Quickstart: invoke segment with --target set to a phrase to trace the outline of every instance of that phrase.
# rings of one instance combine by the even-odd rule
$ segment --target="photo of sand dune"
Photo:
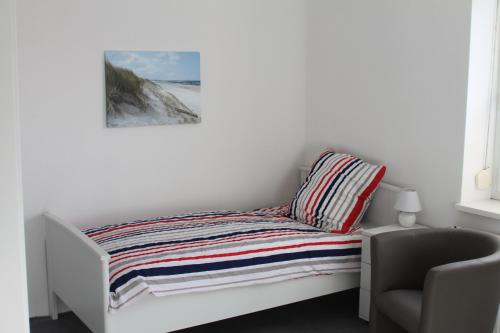
[[[124,127],[183,124],[195,124],[201,122],[200,87],[200,57],[198,52],[163,52],[141,51],[105,51],[105,58],[106,120],[107,127]]]

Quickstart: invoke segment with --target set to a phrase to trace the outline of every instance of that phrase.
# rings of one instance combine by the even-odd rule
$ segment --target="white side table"
[[[371,278],[371,260],[370,247],[371,249],[370,240],[371,236],[382,233],[396,231],[426,228],[425,226],[416,224],[414,226],[407,228],[403,227],[398,224],[391,225],[364,229],[362,233],[362,252],[361,275],[359,305],[359,317],[369,322],[370,308]]]

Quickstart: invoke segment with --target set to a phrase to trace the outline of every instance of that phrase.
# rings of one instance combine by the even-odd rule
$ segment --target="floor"
[[[364,333],[369,331],[367,323],[357,317],[358,303],[358,290],[356,289],[327,296],[243,316],[179,331],[176,333],[223,333],[227,332],[250,333],[265,333],[269,332],[278,333],[284,332],[291,333],[307,332],[322,333]],[[59,320],[53,321],[47,317],[30,319],[31,333],[87,333],[91,331],[72,313],[60,314]]]

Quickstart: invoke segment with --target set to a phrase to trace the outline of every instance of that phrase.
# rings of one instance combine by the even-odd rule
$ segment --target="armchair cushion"
[[[388,317],[404,329],[411,333],[417,333],[420,320],[422,301],[422,291],[418,290],[400,289],[402,290],[393,290],[385,292],[379,295],[375,301],[376,306]]]

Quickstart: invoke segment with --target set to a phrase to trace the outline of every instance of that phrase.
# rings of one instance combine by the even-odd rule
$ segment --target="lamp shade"
[[[394,208],[399,211],[403,212],[414,213],[418,212],[422,210],[420,202],[417,191],[410,189],[404,189],[399,192],[396,201]]]

